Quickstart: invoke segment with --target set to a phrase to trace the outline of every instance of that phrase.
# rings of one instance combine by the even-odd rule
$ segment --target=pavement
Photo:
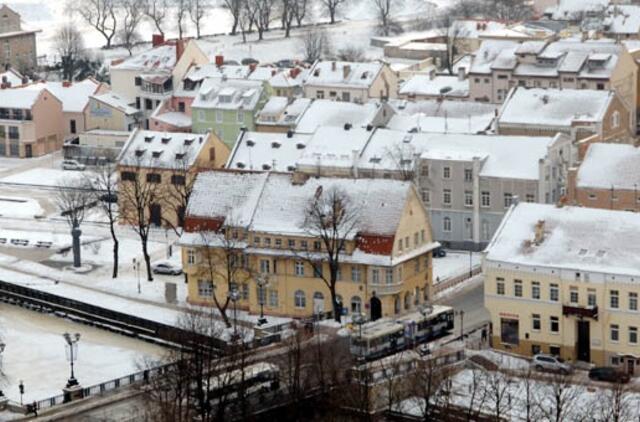
[[[484,306],[484,276],[481,274],[467,281],[460,287],[456,286],[456,289],[449,294],[442,296],[437,302],[440,304],[450,306],[457,312],[454,322],[454,333],[460,333],[461,323],[465,333],[466,333],[480,326],[490,322],[490,315],[488,311]],[[461,322],[460,311],[463,312]]]

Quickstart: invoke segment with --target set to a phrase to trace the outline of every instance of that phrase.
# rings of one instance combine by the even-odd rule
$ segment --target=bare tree
[[[365,52],[363,48],[352,45],[347,45],[339,50],[336,58],[341,61],[356,62],[362,62],[366,61],[366,56]]]
[[[84,220],[87,211],[92,204],[92,200],[91,189],[84,180],[75,180],[71,179],[64,182],[57,187],[54,199],[57,207],[65,218],[71,230],[72,239],[73,261],[73,266],[77,268],[81,266],[81,245],[80,240],[81,232],[80,227]]]
[[[310,0],[294,0],[292,4],[293,8],[292,12],[296,19],[297,27],[301,27],[303,21],[306,16]]]
[[[348,241],[355,236],[359,219],[360,211],[357,204],[352,202],[348,193],[335,186],[330,187],[325,191],[319,186],[314,197],[309,200],[305,210],[305,220],[302,228],[312,239],[318,239],[319,248],[314,247],[315,251],[306,251],[301,254],[313,269],[315,277],[319,278],[326,285],[330,292],[334,317],[335,321],[340,322],[341,307],[337,299],[336,288],[341,259],[341,255],[345,250]],[[328,274],[323,268],[325,261],[329,269]]]
[[[196,37],[200,40],[203,20],[206,15],[208,10],[211,5],[210,0],[189,0],[189,14],[191,21],[194,25],[196,29]]]
[[[434,398],[441,385],[446,369],[437,365],[435,359],[426,359],[418,362],[418,366],[415,372],[409,378],[408,382],[415,401],[424,421],[430,421],[435,419]]]
[[[240,23],[241,15],[243,12],[243,0],[223,0],[223,6],[228,9],[233,21],[231,35],[236,35]]]
[[[443,65],[446,68],[450,75],[454,75],[453,67],[462,47],[461,42],[461,38],[466,37],[468,32],[464,25],[451,17],[451,15],[447,14],[441,19],[440,30],[446,41],[446,54]]]
[[[66,23],[55,32],[54,39],[54,43],[55,49],[60,58],[62,69],[62,76],[63,80],[73,81],[78,60],[83,55],[84,49],[84,42],[82,34],[75,26],[70,23]]]
[[[390,158],[401,180],[406,181],[410,181],[414,180],[416,175],[417,157],[416,151],[413,145],[404,142],[392,146],[392,147],[387,150],[387,154]]]
[[[118,274],[119,256],[119,241],[115,230],[119,217],[117,202],[117,177],[116,166],[110,162],[97,167],[96,171],[92,175],[91,185],[92,187],[93,200],[98,206],[108,220],[109,228],[113,243],[113,263],[112,278],[117,278]]]
[[[120,42],[127,50],[131,56],[132,54],[132,48],[142,40],[138,31],[144,15],[144,0],[120,0],[120,8],[122,11],[122,25],[117,34]]]
[[[275,0],[246,0],[246,4],[245,7],[248,11],[249,16],[254,16],[253,22],[255,23],[258,34],[258,39],[263,40],[265,32],[269,30]],[[251,27],[251,20],[250,25]]]
[[[175,9],[175,16],[178,33],[178,38],[183,40],[184,32],[184,22],[187,15],[189,11],[189,6],[190,0],[173,0],[173,6]]]
[[[280,0],[279,6],[281,17],[282,28],[285,32],[285,38],[289,38],[291,29],[295,16],[295,5],[298,0]]]
[[[346,0],[321,0],[322,2],[326,7],[329,13],[330,19],[330,23],[333,24],[335,23],[336,14],[341,4],[345,3]]]
[[[394,33],[402,32],[402,26],[392,18],[393,12],[398,6],[399,0],[371,0],[377,16],[378,24],[378,30],[383,36],[388,36]]]
[[[611,389],[603,389],[604,394],[597,395],[594,405],[595,410],[594,415],[596,420],[602,421],[621,422],[633,420],[635,415],[635,410],[639,404],[626,383],[616,382]]]
[[[466,386],[468,390],[467,394],[469,398],[468,406],[466,412],[466,417],[467,421],[473,421],[478,419],[486,400],[487,392],[483,383],[483,374],[478,370],[471,370],[471,382]]]
[[[163,224],[168,227],[171,227],[178,236],[182,232],[187,205],[192,194],[197,175],[193,169],[194,153],[186,147],[176,154],[176,159],[173,161],[171,169],[172,172],[169,186],[164,191],[163,196],[165,208],[172,211],[163,214]],[[175,220],[169,216],[175,216]]]
[[[584,393],[582,386],[576,385],[571,382],[571,376],[566,374],[553,374],[542,386],[538,402],[538,409],[544,419],[553,422],[559,422],[569,420],[576,421],[580,420],[578,417],[580,411],[577,398]]]
[[[323,57],[329,48],[329,41],[325,31],[318,29],[314,29],[305,34],[302,40],[302,51],[305,61],[309,63],[313,63]]]
[[[242,3],[240,3],[241,10],[238,16],[238,27],[240,28],[244,44],[247,41],[246,34],[252,30],[252,27],[256,19],[257,9],[249,0],[242,0]]]
[[[502,420],[505,418],[509,419],[508,411],[512,408],[512,393],[511,389],[512,381],[509,375],[499,370],[495,371],[484,370],[483,375],[484,392],[486,399],[486,404],[496,421]]]
[[[146,266],[147,276],[148,281],[153,281],[153,275],[151,268],[150,255],[148,249],[148,242],[152,226],[152,209],[163,203],[163,194],[159,183],[148,181],[144,174],[146,169],[141,158],[136,157],[136,159],[127,164],[127,169],[121,172],[120,178],[119,189],[120,216],[123,222],[131,227],[139,237]],[[126,178],[122,176],[126,174]]]
[[[485,12],[487,16],[500,20],[510,22],[518,21],[530,18],[533,14],[531,3],[526,0],[487,0],[486,5]]]
[[[112,47],[112,42],[117,30],[117,0],[69,0],[69,5],[72,11],[79,14],[84,21],[98,31],[105,39],[105,44],[104,48],[108,49]]]
[[[154,25],[157,31],[163,36],[166,34],[163,28],[163,25],[167,16],[168,11],[170,3],[170,0],[144,0],[144,7],[143,12],[147,17]]]
[[[525,422],[531,422],[540,420],[540,417],[537,404],[538,399],[536,389],[533,369],[528,368],[526,373],[520,378],[519,392],[518,396],[521,402],[520,407],[524,409]]]

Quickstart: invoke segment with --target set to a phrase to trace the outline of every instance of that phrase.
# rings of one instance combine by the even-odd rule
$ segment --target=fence
[[[434,285],[434,294],[437,294],[443,291],[463,282],[471,277],[481,273],[482,269],[480,265],[475,265],[477,266],[472,267],[471,274],[467,272],[458,276],[449,278],[441,281]]]

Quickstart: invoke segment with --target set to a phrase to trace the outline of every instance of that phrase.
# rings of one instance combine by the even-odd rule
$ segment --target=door
[[[381,300],[375,296],[373,296],[370,300],[370,317],[372,321],[376,321],[382,317]]]
[[[628,373],[630,376],[634,376],[635,364],[635,358],[628,358],[627,361],[627,369]]]
[[[71,121],[70,119],[70,133],[72,134],[76,134],[77,129],[76,125],[76,121],[72,119]]]
[[[161,206],[158,204],[152,204],[150,207],[150,222],[152,225],[159,226],[161,225]]]
[[[32,145],[30,144],[25,144],[25,156],[26,158],[30,158],[33,156],[32,153]]]
[[[589,321],[581,321],[577,321],[577,343],[576,347],[577,351],[577,359],[586,362],[590,362],[590,326]]]

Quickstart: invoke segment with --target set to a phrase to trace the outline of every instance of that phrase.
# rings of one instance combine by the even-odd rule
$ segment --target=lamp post
[[[464,320],[463,321],[464,315],[464,310],[460,310],[455,312],[456,315],[460,316],[460,338],[461,342],[463,340],[464,332],[463,326]]]
[[[20,404],[22,407],[23,403],[23,397],[25,389],[24,386],[23,380],[20,380],[19,383],[20,400]]]
[[[234,328],[234,339],[237,339],[238,335],[237,330],[237,308],[236,304],[240,297],[240,293],[236,287],[234,287],[228,292],[228,296],[231,301],[232,301],[233,305]]]
[[[135,259],[137,258],[133,258],[133,269],[137,276],[137,286],[138,294],[141,294],[140,273],[140,262]]]
[[[78,382],[74,374],[74,362],[77,358],[77,344],[80,339],[80,334],[76,333],[72,335],[66,331],[63,336],[67,344],[66,347],[67,353],[68,351],[67,358],[70,363],[70,377],[67,383],[67,388],[77,386]]]
[[[260,317],[258,320],[258,326],[262,325],[267,323],[267,320],[264,315],[265,290],[264,290],[268,283],[268,278],[265,274],[261,274],[257,277],[256,282],[260,290],[259,300],[260,308]]]

